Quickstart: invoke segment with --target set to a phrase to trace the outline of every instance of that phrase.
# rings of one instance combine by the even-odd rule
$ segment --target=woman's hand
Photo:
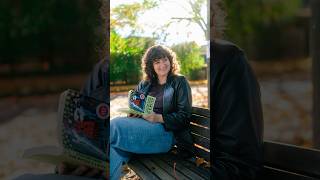
[[[161,114],[157,114],[153,113],[152,114],[144,115],[142,115],[142,118],[150,122],[155,123],[164,123],[163,118]]]
[[[106,177],[106,173],[98,169],[89,168],[89,167],[82,165],[78,165],[80,166],[73,167],[69,165],[69,166],[65,163],[60,163],[56,168],[56,173],[60,174],[61,175],[71,175],[78,176],[95,177],[99,177],[101,176]]]
[[[130,113],[129,112],[128,117],[141,118],[142,118],[142,115]]]

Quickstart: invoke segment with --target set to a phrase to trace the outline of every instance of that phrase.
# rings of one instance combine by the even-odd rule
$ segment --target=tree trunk
[[[320,4],[320,0],[312,0],[311,3],[312,14],[311,21],[311,50],[312,64],[313,96],[313,112],[312,116],[313,120],[313,144],[314,148],[320,149],[320,9],[319,11]]]

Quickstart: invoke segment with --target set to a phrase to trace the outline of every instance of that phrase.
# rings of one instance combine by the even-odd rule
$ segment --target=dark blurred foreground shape
[[[312,0],[311,3],[312,12],[311,31],[311,55],[313,60],[312,62],[312,66],[313,88],[313,117],[313,144],[315,148],[320,149],[320,8],[319,10],[320,5],[320,1],[318,0]]]
[[[80,0],[82,1],[72,0],[65,1],[59,0],[42,1],[32,0],[2,0],[0,3],[0,97],[16,95],[21,95],[25,96],[32,95],[54,93],[60,92],[68,87],[78,89],[85,79],[86,75],[97,61],[103,58],[103,44],[105,41],[105,29],[99,10],[103,1]]]
[[[71,0],[66,1],[56,0],[45,1],[29,0],[2,0],[0,4],[0,73],[1,77],[7,76],[7,77],[43,74],[47,75],[50,74],[55,75],[63,73],[87,72],[99,58],[98,48],[102,43],[103,39],[101,35],[105,30],[100,27],[101,25],[99,8],[101,5],[101,1],[81,0],[83,1]]]

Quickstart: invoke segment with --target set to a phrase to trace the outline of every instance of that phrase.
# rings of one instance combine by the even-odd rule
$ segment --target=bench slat
[[[176,169],[186,176],[192,178],[190,179],[204,180],[205,180],[205,179],[194,172],[183,166],[181,162],[179,161],[175,161],[176,163]],[[174,164],[174,162],[171,158],[169,159],[170,158],[165,158],[165,159],[159,156],[157,158],[170,165]]]
[[[170,165],[164,162],[156,157],[151,159],[154,161],[153,162],[160,166],[162,168],[169,174],[171,174],[171,176],[175,177],[174,172],[175,171],[177,178],[177,179],[186,180],[192,179],[179,172],[177,168],[176,167],[174,171],[173,164]]]
[[[311,177],[298,174],[282,170],[274,168],[268,167],[269,166],[264,166],[262,178],[262,180],[278,179],[282,179],[284,180],[288,179],[293,180],[316,180],[316,179]]]
[[[193,114],[192,115],[192,116],[190,120],[192,122],[206,127],[210,128],[210,118],[197,115]]]
[[[196,114],[207,117],[210,117],[210,113],[209,109],[202,108],[196,107],[192,107],[192,114]]]
[[[319,171],[320,163],[320,152],[319,150],[303,148],[297,146],[275,142],[265,141],[264,144],[264,164],[268,166],[286,170],[297,173],[301,174],[305,174],[309,176],[316,177],[320,177],[320,169]]]
[[[147,157],[139,159],[140,161],[141,162],[153,173],[161,179],[175,180],[176,179],[161,168],[161,167],[153,162],[152,162],[150,157]]]
[[[160,158],[165,161],[168,161],[170,163],[177,162],[177,166],[182,166],[185,168],[183,169],[188,169],[192,172],[198,174],[196,175],[200,176],[205,179],[210,179],[210,172],[209,168],[207,169],[205,169],[201,167],[197,167],[194,162],[190,162],[186,160],[176,158],[176,157],[170,154],[166,154],[160,157]]]
[[[210,162],[210,152],[208,152],[200,148],[196,148],[196,152],[197,150],[196,154],[197,156],[203,158],[207,161]]]
[[[159,180],[160,179],[156,176],[143,165],[138,159],[133,159],[135,160],[130,161],[130,165],[129,166],[137,175],[143,179]]]
[[[193,134],[197,134],[199,135],[207,138],[210,139],[210,130],[208,129],[204,129],[206,128],[201,127],[191,124],[190,125],[191,132],[195,133]]]
[[[197,134],[191,133],[192,137],[193,137],[194,143],[195,143],[202,146],[203,147],[207,149],[210,149],[210,139],[200,136]]]

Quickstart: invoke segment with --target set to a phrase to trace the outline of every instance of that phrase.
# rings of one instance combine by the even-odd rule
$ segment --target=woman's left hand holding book
[[[144,114],[142,115],[138,114],[130,113],[126,116],[136,118],[141,118],[150,122],[155,123],[164,123],[162,115],[160,114],[153,113],[149,114]]]
[[[150,114],[146,114],[142,115],[142,118],[150,122],[155,123],[164,123],[163,118],[161,114],[152,113]]]

